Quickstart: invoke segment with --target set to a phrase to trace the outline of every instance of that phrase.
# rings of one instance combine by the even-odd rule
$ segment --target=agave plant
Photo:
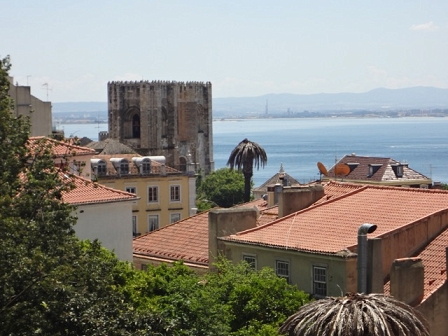
[[[294,314],[288,318],[278,331],[282,334],[293,336],[313,336],[317,335],[336,336],[423,336],[430,335],[427,323],[421,314],[408,305],[393,298],[382,294],[365,294],[349,293],[342,297],[330,297],[312,302],[303,306]]]

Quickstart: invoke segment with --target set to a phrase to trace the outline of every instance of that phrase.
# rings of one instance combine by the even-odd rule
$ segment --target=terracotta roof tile
[[[62,181],[68,181],[75,184],[76,188],[68,192],[63,194],[63,201],[73,205],[82,205],[96,203],[103,203],[134,200],[139,199],[135,195],[127,192],[107,187],[100,184],[76,175],[69,175],[61,173],[60,175]]]
[[[133,246],[134,254],[166,259],[171,260],[181,260],[204,265],[208,265],[208,211],[206,211],[164,227],[160,229],[135,238]],[[251,207],[255,206],[260,209],[264,207],[266,202],[262,199],[258,199],[247,203],[235,207]]]
[[[53,153],[55,157],[61,157],[69,155],[74,156],[89,155],[93,155],[96,153],[95,150],[89,148],[76,145],[72,144],[68,141],[65,142],[42,136],[37,137],[30,137],[28,143],[31,150],[35,148],[39,141],[44,141],[52,144]]]
[[[220,239],[265,246],[271,246],[280,248],[316,252],[314,253],[334,254],[347,248],[357,245],[357,230],[362,223],[372,223],[377,225],[378,229],[371,234],[371,238],[377,237],[413,222],[432,213],[448,208],[448,193],[444,191],[420,189],[374,186],[364,186],[364,187],[340,197],[290,215],[268,224]]]
[[[424,268],[424,294],[422,302],[426,300],[431,294],[439,288],[447,281],[446,256],[446,249],[448,246],[448,229],[445,230],[430,242],[417,257],[421,258]],[[390,279],[384,285],[384,293],[390,295]]]
[[[424,300],[429,297],[432,293],[447,281],[446,253],[446,249],[448,246],[448,229],[447,229],[439,235],[421,252],[419,256],[422,260],[424,268]]]

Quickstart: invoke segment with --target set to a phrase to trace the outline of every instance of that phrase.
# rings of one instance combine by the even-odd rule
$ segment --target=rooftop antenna
[[[28,80],[30,76],[31,78],[31,75],[28,75],[26,76],[27,80],[27,86],[29,86],[29,81]]]
[[[45,87],[46,91],[46,99],[47,97],[46,101],[48,102],[49,101],[48,97],[49,99],[49,91],[52,91],[51,87],[50,89],[48,83],[45,83],[41,86],[45,86],[46,88]]]

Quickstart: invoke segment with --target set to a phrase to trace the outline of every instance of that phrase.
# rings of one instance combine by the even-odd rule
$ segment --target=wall
[[[356,257],[344,257],[306,253],[296,251],[279,249],[264,247],[253,245],[240,244],[227,241],[225,243],[226,257],[236,263],[240,262],[243,258],[243,254],[255,255],[257,260],[257,268],[269,267],[275,269],[277,260],[289,261],[291,271],[290,283],[297,285],[299,289],[309,293],[313,293],[313,281],[312,266],[319,266],[327,268],[327,292],[329,296],[340,296],[344,294],[348,291],[356,291]]]
[[[191,159],[203,173],[207,174],[213,171],[212,94],[212,83],[192,82],[139,81],[141,82],[108,82],[109,137],[117,140],[131,147],[142,155],[162,155],[166,157],[168,166],[179,169],[181,157],[186,158],[191,154]],[[139,125],[133,121],[139,119]],[[135,134],[134,130],[138,130]]]
[[[153,214],[159,216],[159,228],[171,224],[170,215],[173,213],[181,213],[181,220],[190,216],[190,206],[191,202],[190,197],[196,197],[195,191],[192,195],[190,189],[189,176],[180,174],[173,176],[136,176],[117,178],[99,178],[99,183],[108,187],[120,190],[125,191],[127,187],[135,187],[137,196],[141,198],[132,205],[132,215],[137,216],[137,231],[141,234],[148,232],[148,215]],[[181,198],[180,202],[170,202],[170,185],[181,185]],[[155,203],[148,203],[148,186],[158,186],[159,192],[159,202]]]
[[[83,240],[89,239],[90,240],[98,239],[104,247],[114,251],[117,256],[120,260],[132,262],[132,222],[131,218],[132,214],[132,204],[129,200],[125,202],[114,202],[98,204],[80,205],[77,209],[75,214],[78,218],[77,222],[74,228],[78,237]]]
[[[391,233],[382,238],[383,273],[383,277],[386,277],[394,260],[397,259],[413,255],[441,232],[444,228],[448,227],[448,211],[444,210],[427,217],[391,232]]]
[[[44,102],[31,95],[31,88],[28,86],[17,86],[13,84],[13,78],[10,77],[10,87],[9,94],[14,101],[14,115],[17,117],[22,115],[30,118],[31,127],[30,132],[30,136],[48,136],[52,134],[52,117],[51,102]]]
[[[415,308],[421,312],[428,322],[430,327],[430,332],[431,336],[447,336],[448,324],[447,314],[448,310],[448,282],[444,282],[446,283],[436,291],[427,299]]]

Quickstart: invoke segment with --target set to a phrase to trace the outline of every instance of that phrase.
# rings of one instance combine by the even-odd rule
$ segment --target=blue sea
[[[244,138],[256,142],[265,149],[269,160],[266,166],[254,171],[254,185],[259,186],[279,171],[281,164],[287,173],[302,183],[320,178],[316,162],[321,162],[329,169],[339,159],[348,154],[354,153],[361,156],[389,157],[409,164],[409,167],[437,181],[448,183],[448,118],[412,117],[407,118],[358,118],[276,119],[257,119],[219,120],[213,121],[213,151],[216,170],[225,167],[231,150]],[[64,129],[66,136],[73,135],[98,140],[98,131],[107,131],[107,124],[63,124],[58,126]]]

